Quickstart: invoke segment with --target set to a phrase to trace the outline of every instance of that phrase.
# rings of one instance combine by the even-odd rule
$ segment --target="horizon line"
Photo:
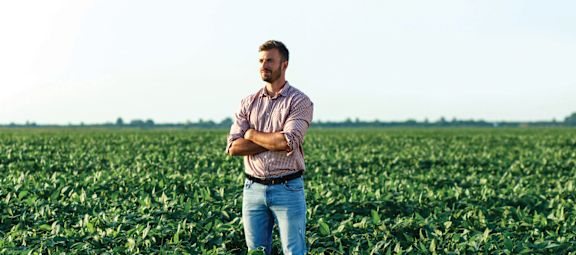
[[[481,122],[490,123],[534,123],[547,122],[554,123],[563,122],[570,116],[566,116],[565,118],[559,120],[555,118],[543,120],[493,120],[469,118],[443,117],[437,118],[432,120],[428,118],[421,119],[413,118],[407,118],[403,120],[393,120],[371,119],[363,119],[356,117],[350,117],[339,120],[322,120],[324,119],[313,120],[312,123],[398,123],[405,122],[428,123],[435,123],[461,121]],[[96,122],[88,122],[82,121],[78,122],[58,123],[39,122],[26,120],[25,122],[13,122],[15,121],[0,123],[0,126],[21,125],[57,126],[93,125],[119,125],[117,123],[118,119],[122,119],[124,125],[129,126],[130,122],[139,121],[143,122],[152,121],[154,125],[181,125],[205,123],[213,122],[215,124],[223,123],[228,120],[233,120],[233,117],[227,117],[217,121],[210,119],[199,118],[195,121],[185,120],[186,121],[168,122],[157,122],[150,118],[136,118],[128,120],[124,120],[124,118],[119,117],[112,121]]]

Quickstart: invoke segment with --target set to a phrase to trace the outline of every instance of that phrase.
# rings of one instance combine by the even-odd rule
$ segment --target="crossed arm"
[[[235,113],[235,120],[231,127],[231,130],[227,140],[228,140],[226,152],[232,156],[240,156],[253,155],[267,151],[286,151],[286,156],[290,156],[296,151],[301,150],[301,146],[306,132],[312,120],[313,110],[313,103],[304,95],[294,99],[290,108],[290,113],[284,121],[282,131],[274,132],[263,132],[250,128],[248,113],[250,97],[246,98],[241,102],[240,110]]]
[[[283,133],[277,132],[270,133],[257,131],[253,129],[248,129],[245,134],[243,138],[239,138],[233,141],[231,146],[229,150],[229,154],[233,156],[237,156],[252,155],[260,153],[266,151],[289,151],[290,148]]]

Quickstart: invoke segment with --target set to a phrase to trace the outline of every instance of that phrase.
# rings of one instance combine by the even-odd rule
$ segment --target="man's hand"
[[[248,129],[244,135],[244,139],[251,141],[260,146],[268,150],[275,151],[289,151],[290,149],[286,140],[285,136],[280,132],[275,132],[271,133],[261,132],[254,129]]]
[[[244,135],[244,139],[251,140],[253,139],[253,135],[255,131],[256,133],[256,130],[252,129],[250,129],[246,131]]]

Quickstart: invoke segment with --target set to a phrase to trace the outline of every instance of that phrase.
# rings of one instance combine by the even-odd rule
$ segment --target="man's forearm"
[[[289,147],[285,137],[281,132],[276,132],[270,133],[257,131],[253,129],[249,129],[245,134],[244,138],[247,139],[264,148],[271,151],[288,151]]]
[[[239,138],[239,139],[233,141],[231,146],[229,150],[229,155],[236,156],[241,156],[252,155],[267,151],[267,149],[249,140],[243,138]]]

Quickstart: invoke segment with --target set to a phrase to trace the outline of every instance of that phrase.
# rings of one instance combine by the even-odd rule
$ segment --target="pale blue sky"
[[[40,1],[1,1],[0,7],[0,123],[33,121],[46,124],[101,123],[121,117],[126,120],[151,118],[158,122],[179,122],[212,119],[218,121],[233,114],[241,99],[264,85],[258,76],[257,47],[267,39],[282,40],[292,53],[286,79],[309,95],[315,104],[315,120],[342,120],[349,118],[390,121],[410,119],[434,121],[441,117],[462,119],[509,120],[561,120],[576,109],[576,1],[568,1],[290,1]]]

